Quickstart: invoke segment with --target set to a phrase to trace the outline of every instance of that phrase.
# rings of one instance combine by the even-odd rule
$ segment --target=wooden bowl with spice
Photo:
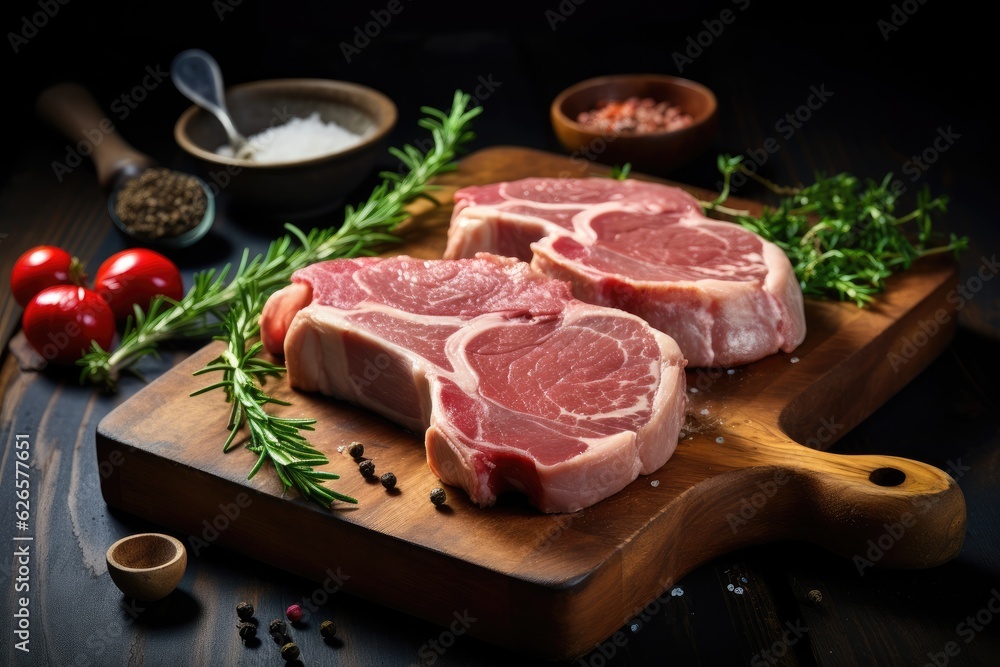
[[[115,226],[124,234],[139,244],[165,250],[188,247],[202,238],[213,225],[215,213],[214,198],[206,183],[193,175],[153,165],[145,169],[132,178],[122,179],[113,187],[108,200],[109,213]]]
[[[560,93],[549,107],[552,126],[561,145],[575,157],[620,167],[627,163],[639,170],[662,174],[680,167],[707,150],[718,134],[718,104],[714,93],[702,84],[684,78],[655,74],[623,74],[592,78],[573,85]]]
[[[225,101],[235,126],[257,150],[250,159],[233,157],[223,125],[210,113],[196,104],[187,109],[175,124],[174,136],[180,147],[198,161],[205,181],[214,194],[225,193],[235,204],[258,215],[289,220],[307,218],[333,210],[371,173],[397,120],[397,108],[390,98],[376,90],[350,82],[320,79],[274,79],[234,85],[226,89]]]

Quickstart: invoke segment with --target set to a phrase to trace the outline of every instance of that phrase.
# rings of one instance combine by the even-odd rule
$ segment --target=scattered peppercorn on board
[[[493,509],[473,507],[461,490],[447,487],[444,504],[431,503],[431,490],[442,486],[426,467],[422,435],[404,431],[376,415],[329,398],[293,391],[284,380],[267,384],[276,397],[291,401],[279,414],[319,419],[310,441],[331,458],[327,469],[342,477],[328,483],[359,500],[359,505],[337,504],[329,512],[291,493],[283,497],[278,478],[269,467],[247,481],[256,456],[243,448],[223,455],[228,410],[219,392],[189,397],[204,381],[191,375],[218,354],[221,342],[205,346],[103,418],[97,433],[97,459],[114,463],[102,468],[101,488],[106,503],[197,539],[211,539],[261,561],[321,581],[331,568],[346,574],[344,590],[446,626],[461,609],[477,619],[468,632],[492,643],[547,659],[572,659],[589,651],[690,570],[724,553],[755,543],[784,539],[811,541],[849,558],[866,552],[903,514],[920,515],[876,565],[913,568],[934,566],[957,556],[965,535],[965,500],[957,484],[942,470],[913,460],[879,455],[838,455],[823,451],[897,392],[947,346],[958,319],[946,296],[958,283],[957,265],[945,258],[927,259],[890,280],[890,289],[868,310],[844,303],[806,301],[808,335],[800,349],[728,371],[688,370],[689,420],[685,437],[666,466],[599,504],[571,515],[542,515],[517,497],[504,497]],[[457,171],[440,180],[439,207],[419,206],[404,231],[405,242],[393,251],[433,259],[443,252],[454,190],[461,186],[536,176],[607,175],[608,169],[525,148],[495,147],[469,155]],[[347,446],[361,441],[375,474],[364,476]],[[379,478],[389,471],[397,481],[388,489]],[[752,202],[730,200],[726,205],[756,208]],[[686,188],[704,200],[712,193]]]

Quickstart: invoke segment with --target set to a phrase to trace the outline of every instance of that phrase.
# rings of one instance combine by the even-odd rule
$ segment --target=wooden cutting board
[[[283,380],[269,383],[271,392],[293,404],[277,413],[319,419],[310,441],[331,458],[327,469],[342,476],[329,484],[361,501],[324,510],[290,493],[282,497],[278,478],[268,466],[250,482],[246,478],[257,457],[243,448],[222,454],[228,408],[219,391],[192,398],[188,394],[214,380],[191,375],[218,354],[221,343],[213,343],[170,370],[105,417],[96,435],[106,503],[190,536],[188,548],[213,540],[248,556],[446,626],[463,616],[470,635],[547,660],[575,658],[589,651],[695,567],[727,551],[770,540],[791,539],[816,543],[848,558],[863,557],[877,567],[921,568],[943,563],[959,553],[965,533],[965,501],[957,484],[940,469],[915,461],[880,455],[836,455],[823,451],[885,402],[947,346],[956,325],[956,315],[946,296],[957,285],[957,266],[947,259],[925,260],[892,280],[890,290],[865,311],[851,304],[806,301],[808,336],[799,350],[726,371],[688,370],[690,400],[687,431],[668,464],[594,507],[569,515],[541,515],[517,497],[506,497],[489,510],[472,506],[459,488],[448,488],[447,506],[434,507],[428,492],[440,484],[426,466],[421,435],[407,432],[372,414],[328,398],[292,391]],[[405,242],[392,252],[436,259],[442,253],[456,187],[532,176],[606,175],[608,169],[529,149],[497,146],[468,156],[435,194],[442,206],[421,205],[404,231]],[[353,440],[363,442],[379,473],[393,471],[399,480],[396,493],[364,478],[344,447]],[[705,200],[712,193],[686,188]],[[748,201],[730,201],[734,206],[756,207]]]

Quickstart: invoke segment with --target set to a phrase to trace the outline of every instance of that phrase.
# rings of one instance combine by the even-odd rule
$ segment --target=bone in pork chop
[[[603,178],[532,178],[459,189],[449,231],[445,258],[468,257],[482,251],[520,258],[547,275],[571,282],[575,297],[590,303],[619,308],[639,316],[675,339],[691,367],[715,367],[741,365],[780,351],[791,352],[804,340],[806,330],[802,292],[787,256],[778,247],[737,224],[713,220],[703,215],[698,201],[680,188],[649,182]]]
[[[674,452],[686,408],[684,362],[676,342],[634,315],[576,300],[565,282],[546,277],[515,259],[485,254],[462,260],[421,260],[408,257],[344,259],[319,263],[294,273],[292,284],[268,298],[261,320],[262,338],[268,351],[284,357],[290,384],[298,389],[323,393],[364,406],[411,430],[424,433],[428,465],[443,482],[463,488],[481,507],[494,504],[498,495],[510,490],[523,492],[536,507],[545,512],[567,512],[585,508],[621,490],[638,476],[658,470]]]

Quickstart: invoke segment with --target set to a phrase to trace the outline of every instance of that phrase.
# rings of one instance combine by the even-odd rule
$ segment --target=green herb
[[[455,167],[455,159],[461,147],[475,137],[469,127],[472,119],[482,111],[481,107],[467,109],[471,97],[456,90],[449,114],[426,106],[420,110],[427,115],[417,124],[431,131],[435,145],[425,154],[411,145],[389,149],[408,169],[407,173],[383,172],[381,184],[375,188],[366,202],[357,207],[346,206],[344,221],[340,226],[304,233],[292,225],[284,225],[289,233],[272,242],[265,253],[250,258],[248,249],[228,282],[231,266],[227,265],[218,271],[211,269],[195,275],[193,285],[184,298],[176,302],[161,296],[153,301],[147,311],[136,309],[135,318],[128,323],[118,348],[106,352],[95,345],[78,363],[82,368],[80,382],[100,384],[113,391],[122,372],[129,371],[144,357],[156,353],[161,342],[180,339],[207,338],[219,332],[227,310],[248,285],[255,284],[261,294],[267,295],[286,284],[295,270],[316,262],[335,258],[374,254],[374,247],[397,240],[390,232],[408,217],[404,207],[419,197],[429,198],[429,179]]]
[[[610,176],[611,178],[619,180],[626,180],[631,172],[631,163],[626,163],[621,166],[615,165],[612,169]]]
[[[917,258],[947,252],[957,252],[968,246],[968,238],[952,235],[943,243],[933,228],[932,213],[946,211],[947,197],[931,198],[927,186],[918,191],[915,209],[901,215],[897,215],[898,189],[893,187],[891,172],[880,182],[865,180],[843,173],[828,177],[818,175],[814,183],[800,188],[781,187],[758,176],[741,164],[741,157],[719,156],[718,165],[724,177],[723,190],[715,201],[704,203],[705,208],[730,214],[738,223],[780,247],[789,258],[804,293],[808,296],[853,301],[861,308],[873,300],[873,295],[884,291],[886,279],[896,271],[908,269]],[[758,217],[746,211],[734,211],[720,206],[729,196],[730,178],[738,170],[763,184],[781,197],[777,207],[765,207]]]
[[[330,462],[328,458],[309,444],[300,431],[313,429],[316,419],[287,418],[274,416],[264,409],[267,404],[290,405],[266,394],[261,387],[269,377],[280,377],[284,369],[257,356],[264,344],[260,341],[249,344],[259,333],[259,317],[265,298],[252,286],[243,287],[236,302],[230,308],[223,322],[224,334],[216,337],[227,342],[226,349],[203,369],[196,371],[195,375],[222,372],[222,380],[192,393],[192,397],[219,388],[225,391],[227,402],[232,404],[228,425],[230,433],[223,447],[224,453],[229,451],[242,427],[247,425],[249,433],[248,449],[259,456],[247,478],[252,479],[267,460],[273,464],[285,491],[294,486],[305,497],[327,507],[335,500],[357,503],[356,499],[333,491],[322,485],[322,481],[339,479],[338,475],[315,468]]]

